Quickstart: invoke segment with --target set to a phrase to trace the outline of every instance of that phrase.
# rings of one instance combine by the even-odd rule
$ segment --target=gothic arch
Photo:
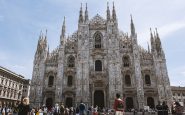
[[[145,77],[145,84],[147,85],[151,85],[151,79],[149,74],[146,74]]]
[[[96,33],[95,31],[94,38],[94,48],[102,48],[102,44],[101,46],[102,43],[102,41],[103,35],[100,33],[102,32],[97,31]]]
[[[100,60],[96,60],[95,63],[95,71],[102,71],[102,61]]]
[[[155,108],[154,100],[153,97],[147,97],[147,105],[151,108]]]
[[[132,108],[134,108],[133,98],[131,97],[127,97],[126,100],[126,111],[131,111]]]
[[[125,55],[122,57],[123,67],[129,67],[130,65],[130,57],[127,55]]]
[[[69,56],[68,57],[67,61],[68,67],[75,67],[75,57],[71,55]]]
[[[53,75],[49,75],[48,80],[48,87],[52,87],[54,84],[54,76]]]
[[[131,86],[131,76],[128,74],[126,74],[125,77],[125,82],[126,86]]]
[[[67,80],[67,86],[70,87],[73,85],[73,76],[72,75],[68,75]]]

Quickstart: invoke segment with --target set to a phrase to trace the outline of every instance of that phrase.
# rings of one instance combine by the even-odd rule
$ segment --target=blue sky
[[[91,18],[98,13],[105,18],[106,14],[107,1],[109,2],[110,9],[112,10],[112,2],[114,1],[109,0],[0,0],[0,65],[13,71],[24,76],[31,79],[33,66],[33,60],[39,36],[41,29],[44,33],[47,28],[47,33],[49,46],[51,50],[57,47],[59,43],[59,37],[61,32],[61,28],[64,16],[66,16],[66,27],[68,36],[72,33],[77,30],[77,25],[80,5],[82,2],[85,9],[85,4],[87,1],[88,7],[89,17]],[[130,32],[130,14],[132,14],[137,34],[138,34],[138,40],[139,44],[146,48],[147,46],[147,42],[149,42],[150,34],[149,28],[151,27],[154,30],[157,26],[162,43],[166,56],[169,78],[170,76],[171,85],[185,86],[185,42],[185,0],[115,0],[114,2],[115,4],[119,27],[123,32]]]

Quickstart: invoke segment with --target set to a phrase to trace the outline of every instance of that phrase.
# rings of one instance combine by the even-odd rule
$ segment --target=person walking
[[[120,98],[120,94],[118,92],[116,95],[116,98],[114,102],[114,106],[113,107],[115,111],[115,115],[123,115],[124,109],[124,101]]]
[[[84,103],[83,104],[82,100],[79,106],[79,110],[80,114],[78,115],[86,115],[85,112],[86,107]]]
[[[163,101],[162,106],[163,111],[163,115],[168,115],[168,109],[169,109],[165,101]]]
[[[18,106],[18,112],[19,110],[18,115],[28,115],[30,112],[29,99],[30,98],[23,98],[23,99],[19,105]]]
[[[184,110],[183,107],[184,106],[181,106],[179,102],[175,102],[175,115],[182,115]]]
[[[160,101],[158,101],[158,105],[156,105],[156,107],[158,115],[163,115],[163,110],[161,109],[163,109]]]

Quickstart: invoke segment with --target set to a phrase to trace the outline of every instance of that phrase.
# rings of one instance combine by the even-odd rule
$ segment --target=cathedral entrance
[[[94,107],[96,107],[96,105],[99,107],[103,108],[104,106],[104,94],[102,90],[96,90],[94,93]]]
[[[50,108],[52,107],[53,103],[53,99],[51,98],[47,98],[46,101],[46,106]]]
[[[133,107],[134,109],[133,102],[133,98],[131,97],[127,97],[126,100],[126,111],[130,111]]]
[[[66,100],[65,104],[68,108],[73,106],[73,99],[71,97],[67,97]]]
[[[147,105],[151,108],[155,108],[154,99],[152,97],[148,97],[147,100]]]

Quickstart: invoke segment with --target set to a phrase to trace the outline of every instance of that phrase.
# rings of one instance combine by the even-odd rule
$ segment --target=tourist
[[[83,104],[82,100],[79,106],[80,115],[85,115],[85,111],[86,107],[84,103]]]
[[[179,102],[175,102],[175,115],[182,115],[184,110],[183,107],[184,106],[181,106]]]
[[[30,98],[23,98],[23,99],[19,105],[18,108],[18,112],[19,110],[18,115],[28,115],[30,112],[29,99]]]
[[[116,100],[115,98],[114,105],[115,115],[123,115],[124,109],[124,103],[122,99],[120,98],[120,94],[117,93],[116,96]]]
[[[76,113],[76,115],[79,115],[79,107],[77,106],[75,111]]]
[[[168,115],[168,107],[165,101],[163,101],[162,105],[163,115]]]
[[[158,101],[158,105],[156,105],[156,107],[158,115],[163,115],[163,113],[162,106],[160,101]]]
[[[63,115],[64,115],[65,109],[64,105],[62,104],[64,103],[61,103],[60,110],[60,114]]]

